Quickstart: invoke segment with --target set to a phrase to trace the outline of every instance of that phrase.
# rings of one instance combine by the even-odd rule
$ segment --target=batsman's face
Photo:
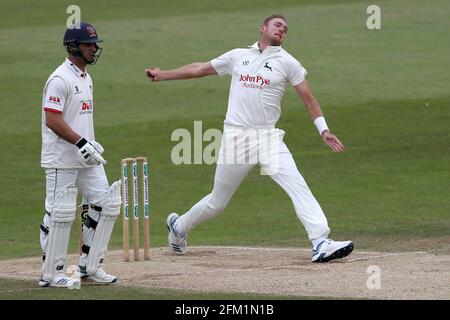
[[[79,46],[81,52],[83,56],[86,60],[90,62],[94,62],[95,60],[95,56],[98,49],[98,47],[96,43],[81,43]]]
[[[270,20],[267,26],[263,25],[259,28],[262,35],[267,41],[270,45],[275,46],[281,46],[284,41],[287,34],[288,29],[287,24],[283,19],[279,18],[275,18]]]

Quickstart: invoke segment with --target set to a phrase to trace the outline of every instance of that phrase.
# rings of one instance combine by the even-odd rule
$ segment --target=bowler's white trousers
[[[276,128],[264,128],[256,129],[225,126],[215,174],[214,184],[212,192],[203,198],[178,220],[176,226],[177,233],[181,235],[186,234],[198,224],[214,217],[225,209],[240,184],[257,163],[261,167],[262,174],[268,175],[278,184],[282,187],[292,200],[297,215],[307,232],[309,239],[313,239],[328,235],[330,231],[326,218],[320,206],[314,197],[299,171],[289,150],[283,141],[284,131]]]

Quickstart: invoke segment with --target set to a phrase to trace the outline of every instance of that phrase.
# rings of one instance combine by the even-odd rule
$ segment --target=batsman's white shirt
[[[303,66],[292,56],[279,46],[268,46],[261,53],[257,43],[247,48],[234,49],[210,61],[219,76],[232,75],[225,125],[253,127],[274,127],[280,117],[281,111],[280,103],[285,90],[288,85],[296,86],[304,80],[307,72]]]
[[[41,166],[44,168],[84,168],[89,166],[82,161],[77,155],[78,150],[76,146],[64,140],[58,136],[50,129],[45,125],[45,111],[55,112],[62,114],[64,121],[77,133],[88,140],[95,140],[94,134],[93,117],[94,104],[93,99],[93,85],[92,80],[88,73],[81,70],[68,59],[66,59],[63,64],[56,69],[49,77],[45,85],[43,93],[42,110],[42,137]]]

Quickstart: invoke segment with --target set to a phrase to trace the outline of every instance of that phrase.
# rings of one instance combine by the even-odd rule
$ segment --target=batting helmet
[[[69,54],[82,57],[88,64],[95,64],[100,56],[102,49],[98,47],[97,43],[104,42],[98,38],[96,30],[94,26],[90,24],[85,22],[81,22],[79,28],[75,26],[66,29],[64,36],[63,43],[67,50]],[[95,43],[97,48],[97,52],[94,60],[87,60],[82,54],[79,47],[80,43]]]

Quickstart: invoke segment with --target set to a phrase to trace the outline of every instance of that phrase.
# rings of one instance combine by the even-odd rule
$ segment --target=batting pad
[[[64,271],[64,266],[66,258],[72,222],[74,221],[76,214],[76,202],[78,191],[76,187],[69,187],[64,189],[56,196],[54,205],[51,212],[49,232],[46,248],[46,255],[43,272],[43,281],[52,281],[55,275]]]
[[[96,272],[98,267],[106,253],[108,245],[116,218],[120,213],[121,203],[121,181],[119,180],[114,182],[111,186],[98,223],[95,232],[91,247],[90,248],[87,260],[86,270],[88,274],[92,274]]]

